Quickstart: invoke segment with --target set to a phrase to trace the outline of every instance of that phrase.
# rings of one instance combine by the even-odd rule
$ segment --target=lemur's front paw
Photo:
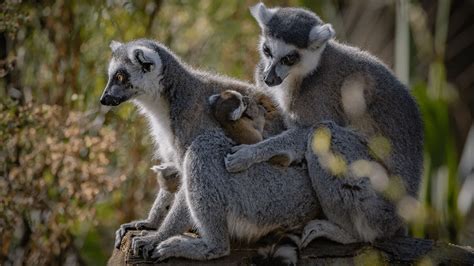
[[[115,240],[115,246],[117,249],[120,248],[121,243],[123,238],[128,231],[135,230],[156,230],[156,226],[155,226],[150,222],[146,220],[141,220],[143,221],[135,221],[128,223],[122,224],[118,230],[116,231]]]
[[[153,251],[161,241],[161,239],[155,234],[149,234],[151,235],[133,237],[131,246],[132,254],[136,256],[140,256],[140,255],[144,258],[148,260],[150,258]]]
[[[230,172],[238,172],[243,171],[247,169],[256,162],[255,158],[254,147],[253,145],[247,145],[243,144],[243,145],[234,146],[231,151],[232,153],[227,155],[225,159],[225,163],[226,169]]]

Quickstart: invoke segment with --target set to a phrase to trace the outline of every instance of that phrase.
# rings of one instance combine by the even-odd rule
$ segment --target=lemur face
[[[284,80],[290,76],[298,76],[303,77],[312,72],[316,67],[323,49],[327,41],[334,37],[335,33],[330,24],[324,24],[318,16],[311,12],[300,8],[266,8],[262,2],[252,7],[250,11],[261,27],[262,31],[260,46],[260,50],[263,66],[263,80],[267,86],[272,87],[281,84]]]
[[[217,94],[210,96],[209,101],[215,117],[219,120],[225,121],[226,120],[231,121],[235,121],[241,118],[243,113],[246,111],[248,104],[248,98],[244,96],[238,92],[233,90],[227,90]]]
[[[112,58],[110,62],[108,71],[109,79],[100,100],[101,104],[106,105],[115,106],[121,103],[141,95],[160,93],[160,82],[162,75],[162,61],[157,51],[147,45],[147,43],[138,41],[124,44],[113,41],[110,46],[112,50]]]

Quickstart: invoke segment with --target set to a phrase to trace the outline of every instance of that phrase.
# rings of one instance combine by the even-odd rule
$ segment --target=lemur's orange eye
[[[123,82],[124,81],[124,77],[123,74],[119,73],[117,73],[116,77],[119,82]]]

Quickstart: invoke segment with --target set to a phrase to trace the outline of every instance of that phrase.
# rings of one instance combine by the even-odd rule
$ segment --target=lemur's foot
[[[255,149],[253,145],[242,144],[237,146],[232,147],[231,154],[228,154],[225,158],[225,163],[226,169],[230,172],[240,172],[245,170],[249,168],[256,162],[254,149]]]
[[[163,239],[161,238],[159,234],[156,233],[152,233],[147,235],[134,237],[132,240],[131,248],[133,256],[141,256],[146,260],[150,259],[151,255],[156,247],[157,247],[159,243],[161,243]]]
[[[162,261],[172,257],[180,257],[189,259],[200,260],[207,260],[216,258],[224,256],[229,254],[230,250],[228,246],[222,246],[216,243],[215,244],[206,242],[203,238],[197,238],[181,235],[170,238],[160,243],[150,254],[150,259],[156,262]]]
[[[128,231],[135,230],[155,230],[157,229],[155,225],[149,221],[145,220],[140,220],[142,221],[135,221],[128,223],[122,224],[118,230],[116,231],[115,240],[115,246],[117,249],[120,248],[121,243],[123,238]]]

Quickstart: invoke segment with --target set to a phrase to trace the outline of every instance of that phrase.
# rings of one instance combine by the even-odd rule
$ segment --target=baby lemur
[[[222,127],[227,136],[231,138],[237,144],[254,144],[263,140],[263,132],[267,116],[270,116],[272,112],[276,112],[276,108],[268,97],[262,94],[255,94],[253,97],[245,96],[238,92],[233,90],[226,90],[218,94],[214,94],[209,99],[209,103],[211,107],[212,114]],[[278,155],[271,158],[270,163],[287,167],[293,162],[289,155]]]
[[[179,171],[175,166],[174,164],[167,163],[169,164],[164,164],[156,165],[152,167],[151,166],[151,170],[157,174],[157,181],[160,189],[163,189],[171,193],[175,193],[178,190],[180,183]]]

